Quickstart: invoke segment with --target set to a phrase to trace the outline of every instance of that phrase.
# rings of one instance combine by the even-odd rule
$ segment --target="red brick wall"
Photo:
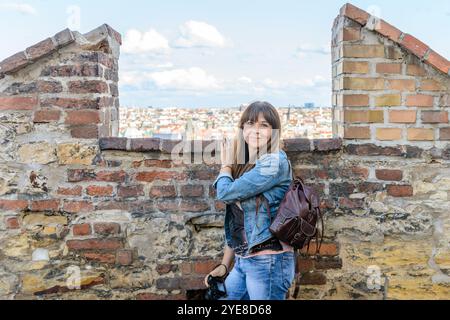
[[[108,30],[115,35],[118,34],[109,27],[105,25],[86,35],[87,39],[96,35],[96,41],[102,41],[106,40],[111,43],[109,47],[102,47],[94,42],[83,46],[78,44],[80,36],[67,29],[44,41],[32,46],[0,63],[0,71],[3,78],[0,99],[0,110],[17,111],[27,116],[31,115],[33,123],[41,127],[62,126],[70,132],[71,137],[81,139],[95,139],[99,137],[117,135],[118,129],[118,57],[113,48],[119,46],[120,36],[105,38],[104,33]]]
[[[342,14],[335,20],[332,45],[333,79],[333,99],[335,132],[350,143],[355,140],[362,143],[371,142],[381,145],[404,144],[414,145],[441,146],[449,139],[449,110],[450,82],[448,74],[449,62],[441,57],[440,64],[429,65],[436,53],[418,40],[411,36],[402,32],[384,21],[371,16],[355,7],[349,5],[343,8]],[[421,61],[422,56],[425,61]]]

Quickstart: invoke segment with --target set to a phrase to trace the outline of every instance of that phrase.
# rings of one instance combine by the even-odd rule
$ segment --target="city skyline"
[[[219,139],[225,136],[234,136],[242,112],[242,108],[130,108],[120,107],[119,112],[119,129],[118,136],[123,137],[135,138],[154,137],[168,139],[175,139],[202,140]],[[281,138],[332,138],[331,118],[332,114],[332,108],[308,108],[276,107],[282,124]]]

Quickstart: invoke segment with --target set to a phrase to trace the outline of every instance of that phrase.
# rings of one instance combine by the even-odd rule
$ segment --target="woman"
[[[277,111],[270,103],[257,101],[249,105],[243,113],[239,122],[239,133],[232,143],[226,141],[222,142],[221,158],[222,162],[220,173],[213,184],[217,194],[217,199],[226,204],[225,229],[226,244],[222,262],[204,278],[207,286],[207,276],[223,276],[228,274],[225,283],[228,296],[222,299],[235,300],[284,300],[293,280],[295,271],[294,252],[292,247],[274,238],[269,229],[270,225],[285,194],[292,180],[292,173],[286,153],[280,149],[281,120]],[[234,268],[228,273],[234,259]],[[256,199],[262,195],[265,199]]]

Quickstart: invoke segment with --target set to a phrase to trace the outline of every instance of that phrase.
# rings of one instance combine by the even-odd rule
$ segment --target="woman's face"
[[[272,134],[272,127],[264,117],[262,112],[258,116],[257,123],[250,120],[244,123],[243,134],[245,140],[249,146],[249,147],[253,149],[262,148],[266,146]]]

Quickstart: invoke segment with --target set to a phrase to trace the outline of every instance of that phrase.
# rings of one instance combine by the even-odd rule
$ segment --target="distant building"
[[[125,131],[125,136],[131,138],[138,138],[142,137],[142,133],[138,128],[134,127],[127,127]]]
[[[315,108],[315,104],[311,102],[306,103],[304,104],[304,108],[306,108],[310,109]]]

